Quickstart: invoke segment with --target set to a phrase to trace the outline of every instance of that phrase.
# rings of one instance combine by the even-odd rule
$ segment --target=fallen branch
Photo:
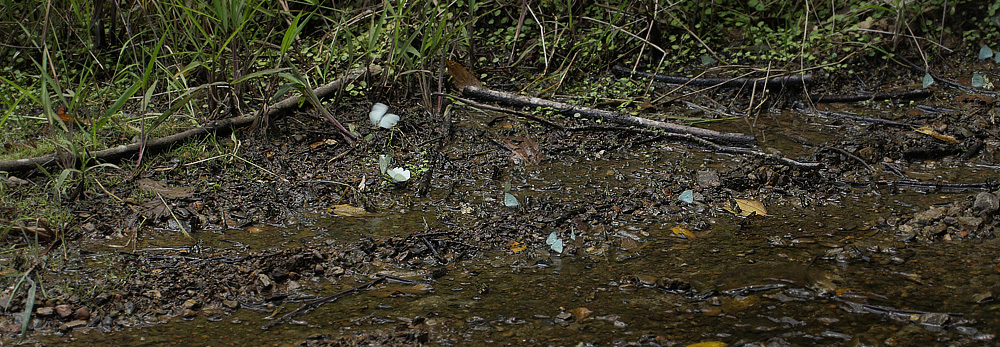
[[[20,221],[13,221],[2,219],[0,219],[0,224],[6,225],[8,229],[5,230],[0,227],[0,239],[2,239],[9,234],[9,231],[20,231],[25,234],[26,239],[50,239],[56,237],[56,232],[50,229],[47,225],[37,226],[36,227],[23,225]],[[28,232],[32,235],[27,235]]]
[[[342,297],[353,294],[371,287],[386,280],[384,276],[363,284],[337,293],[332,295],[320,298],[304,303],[297,309],[283,316],[268,323],[261,327],[262,330],[266,330],[274,326],[289,320],[302,313],[308,312],[326,303],[332,302]]]
[[[810,170],[819,169],[824,167],[823,163],[801,162],[788,158],[776,155],[739,147],[723,146],[690,134],[665,134],[672,137],[680,137],[703,145],[717,152],[736,154],[742,154],[756,157],[786,165],[800,169],[806,169]]]
[[[535,107],[556,109],[561,114],[573,116],[578,115],[583,117],[596,118],[615,123],[661,130],[671,133],[687,134],[715,141],[737,144],[748,147],[756,144],[755,138],[751,135],[736,133],[725,133],[707,129],[680,125],[628,115],[616,112],[594,109],[533,97],[528,97],[506,92],[493,90],[483,87],[480,82],[459,64],[448,60],[448,69],[453,78],[455,84],[464,96],[471,97],[522,107]]]
[[[822,163],[805,162],[801,162],[788,158],[776,155],[739,147],[723,146],[702,138],[689,134],[681,134],[656,132],[652,130],[610,127],[601,127],[589,126],[587,127],[567,128],[568,131],[623,131],[644,134],[655,134],[655,137],[634,143],[623,144],[619,148],[629,146],[633,146],[644,143],[666,139],[677,141],[686,141],[712,149],[716,153],[725,153],[741,155],[746,155],[760,158],[800,169],[812,170],[825,167]]]
[[[664,75],[633,70],[618,66],[613,66],[612,71],[615,75],[622,76],[645,78],[664,83],[673,84],[680,84],[696,86],[707,86],[727,88],[738,88],[746,86],[753,86],[770,88],[779,87],[787,85],[791,87],[811,83],[812,79],[812,75],[808,74],[779,76],[762,78],[696,78]]]
[[[877,118],[864,117],[860,116],[839,113],[826,111],[815,110],[811,110],[803,104],[799,103],[794,106],[795,108],[802,112],[831,118],[837,118],[870,123],[875,123],[900,127],[910,127],[914,128],[918,127],[916,124],[910,123],[899,122]]]
[[[953,191],[976,190],[993,190],[1000,186],[1000,183],[983,182],[977,183],[954,183],[932,182],[928,182],[909,180],[882,180],[861,182],[855,181],[845,181],[840,182],[856,187],[860,187],[884,185],[932,189]]]
[[[467,99],[445,93],[432,93],[433,96],[440,96],[450,98],[461,103],[473,108],[484,109],[493,111],[506,113],[530,119],[549,127],[561,130],[565,129],[564,127],[539,117],[537,117],[528,113],[480,103]]]
[[[300,314],[310,311],[326,303],[332,302],[346,296],[358,293],[384,281],[389,280],[409,284],[418,284],[419,282],[384,274],[375,274],[378,278],[358,286],[324,297],[319,298],[306,302],[296,310],[288,313],[281,317],[262,326],[261,329],[265,330],[289,320]]]
[[[146,141],[145,146],[146,150],[158,150],[167,148],[173,144],[210,133],[228,129],[247,126],[253,123],[257,115],[248,115],[209,122],[199,127],[194,128],[175,134]],[[59,156],[53,153],[44,156],[13,160],[0,161],[0,171],[13,172],[25,171],[40,167],[51,167],[56,165]],[[366,74],[378,74],[381,70],[381,66],[374,66],[350,71],[342,77],[332,82],[314,89],[315,95],[322,97],[342,88],[348,83]],[[116,161],[128,156],[138,153],[143,146],[138,142],[94,152],[90,156],[100,162]],[[292,96],[268,107],[264,117],[271,117],[286,110],[298,107],[300,96]]]
[[[810,97],[811,101],[815,103],[853,103],[867,101],[878,101],[891,100],[895,101],[912,100],[917,100],[927,98],[932,95],[929,91],[921,89],[916,90],[897,92],[871,94],[869,95],[823,95]]]

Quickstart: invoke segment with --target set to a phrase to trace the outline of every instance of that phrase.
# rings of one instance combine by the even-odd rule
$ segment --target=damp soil
[[[369,103],[342,104],[331,110],[364,138],[352,147],[342,143],[331,126],[308,112],[284,115],[264,134],[244,129],[216,138],[227,155],[186,160],[159,155],[148,169],[118,183],[90,189],[74,207],[77,223],[46,277],[47,291],[35,300],[28,341],[39,344],[192,345],[480,345],[490,343],[542,345],[680,345],[716,341],[732,345],[986,345],[995,343],[1000,321],[1000,244],[995,237],[1000,201],[995,183],[999,164],[995,99],[966,91],[933,87],[931,99],[818,105],[820,113],[795,107],[807,99],[801,90],[768,90],[765,104],[752,103],[750,91],[710,90],[638,114],[663,120],[664,113],[717,120],[697,125],[717,130],[755,134],[760,153],[823,165],[819,168],[794,167],[766,156],[727,153],[651,133],[573,117],[544,116],[560,128],[521,117],[453,104],[446,117],[423,111],[415,99],[390,104],[403,120],[391,131],[368,124]],[[6,342],[16,341],[25,298],[5,292],[9,300],[0,319]],[[414,176],[397,184],[380,173],[378,156],[384,153]],[[913,72],[901,70],[872,75],[888,87],[920,78]],[[814,88],[811,93],[856,94],[863,88],[857,82]],[[752,109],[753,117],[730,118],[718,109]],[[649,100],[672,87],[658,86]],[[873,117],[908,125],[872,122]]]

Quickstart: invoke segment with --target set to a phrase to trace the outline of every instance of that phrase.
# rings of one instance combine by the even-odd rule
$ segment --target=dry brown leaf
[[[526,243],[522,241],[511,241],[507,243],[503,247],[509,254],[516,254],[527,249]]]
[[[974,94],[972,95],[964,95],[956,96],[953,100],[957,102],[967,103],[972,102],[976,102],[986,104],[991,104],[997,100],[993,97],[982,95]]]
[[[461,90],[469,86],[478,87],[482,87],[482,83],[473,75],[459,63],[447,59],[445,63],[448,73],[452,76],[453,82],[457,89]]]
[[[326,145],[330,146],[338,144],[337,143],[337,141],[333,139],[326,139],[326,140],[314,142],[314,143],[309,144],[310,149],[314,149],[320,146]]]
[[[583,307],[572,309],[568,311],[573,315],[574,320],[579,321],[588,318],[593,312],[593,311],[587,308]]]
[[[670,229],[673,233],[675,235],[689,239],[695,239],[696,235],[689,230],[685,228],[683,228],[679,226],[676,226]]]
[[[538,143],[528,137],[513,137],[502,140],[502,144],[511,151],[511,158],[517,163],[523,163],[526,165],[536,165],[540,163],[544,156],[540,151]]]
[[[926,125],[914,130],[915,132],[931,136],[939,140],[952,143],[959,143],[959,141],[952,136],[942,134],[933,129],[930,125]]]
[[[164,198],[173,199],[191,197],[193,194],[191,187],[178,187],[170,186],[160,181],[149,179],[140,179],[136,181],[136,185],[142,190],[148,192],[161,194]]]
[[[729,212],[743,216],[749,216],[754,213],[758,216],[767,216],[767,210],[761,202],[753,200],[741,199],[736,198],[732,200],[736,203],[734,204],[727,205],[722,208]]]

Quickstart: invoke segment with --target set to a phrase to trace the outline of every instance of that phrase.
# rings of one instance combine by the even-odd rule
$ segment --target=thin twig
[[[917,90],[897,92],[881,93],[865,95],[826,95],[810,96],[811,101],[817,103],[850,103],[867,101],[898,100],[915,100],[927,98],[932,95],[929,91],[922,89]]]
[[[386,276],[383,276],[361,285],[339,292],[335,294],[304,303],[297,309],[284,315],[283,316],[268,323],[261,327],[262,330],[266,330],[274,326],[282,323],[293,318],[298,315],[312,310],[326,303],[332,302],[342,297],[358,293],[359,291],[367,289],[386,280]]]
[[[188,231],[184,228],[183,224],[175,214],[159,192],[155,192],[161,202],[171,215],[184,235],[189,238],[192,238]]]
[[[563,126],[533,115],[528,113],[490,105],[484,104],[471,100],[457,96],[445,93],[436,93],[432,94],[447,97],[471,107],[479,109],[483,109],[511,114],[530,119],[539,122],[546,126],[561,130],[566,130]]]
[[[671,84],[683,84],[701,86],[740,88],[748,84],[763,84],[769,88],[784,86],[784,85],[793,86],[801,85],[812,81],[812,74],[790,75],[781,75],[772,77],[758,78],[696,78],[673,76],[637,71],[628,69],[617,65],[612,68],[612,72],[617,75],[624,76],[633,76],[653,79],[659,82]]]
[[[872,118],[827,111],[811,110],[801,103],[797,103],[794,108],[805,113],[810,113],[827,117],[845,119],[870,123],[875,123],[900,127],[907,127],[916,128],[917,125],[910,123],[899,122],[877,118]]]

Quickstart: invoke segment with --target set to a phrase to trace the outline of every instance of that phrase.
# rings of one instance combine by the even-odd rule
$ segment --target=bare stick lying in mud
[[[247,126],[253,123],[258,115],[249,115],[208,122],[204,125],[175,134],[146,141],[145,150],[158,150],[167,148],[176,143],[214,132]],[[51,167],[57,164],[58,160],[57,154],[53,153],[44,156],[13,160],[0,161],[0,171],[15,172],[31,170],[37,167]],[[350,82],[366,74],[378,74],[382,67],[373,65],[367,68],[353,70],[332,82],[314,89],[314,93],[320,98],[342,88]],[[126,145],[122,145],[92,153],[92,159],[96,159],[100,162],[116,161],[124,157],[136,154],[142,149],[142,143],[136,142]],[[292,96],[268,107],[264,117],[272,117],[280,112],[297,107],[300,96]]]
[[[661,130],[671,133],[688,134],[709,140],[729,143],[749,147],[756,144],[756,140],[752,135],[737,133],[725,133],[712,130],[669,123],[614,112],[583,107],[539,98],[522,96],[506,92],[493,90],[483,87],[480,82],[459,64],[448,60],[447,65],[455,84],[461,92],[463,96],[472,97],[523,107],[537,107],[554,109],[565,115],[577,115],[590,118],[598,118],[603,120],[620,124],[650,128]]]
[[[637,142],[623,144],[616,148],[638,145],[644,143],[668,139],[679,141],[686,141],[706,147],[717,153],[725,153],[751,156],[786,165],[800,169],[810,170],[823,168],[825,164],[810,162],[800,162],[789,158],[745,148],[726,146],[715,143],[690,134],[684,134],[664,133],[646,129],[640,129],[613,127],[604,127],[586,126],[588,127],[567,128],[568,131],[623,131],[636,133],[656,135],[655,137],[650,138]]]
[[[310,311],[326,303],[333,302],[340,298],[360,292],[384,281],[389,280],[410,284],[416,284],[421,282],[419,282],[383,274],[376,274],[378,278],[360,285],[337,293],[329,296],[323,297],[306,302],[297,309],[261,327],[262,330],[266,330],[274,326],[289,320],[300,314]]]
[[[445,93],[433,93],[432,96],[440,96],[450,98],[461,103],[473,108],[483,109],[511,114],[536,121],[546,126],[564,131],[565,127],[536,116],[527,113],[495,106],[480,103],[453,95]]]
[[[812,82],[812,74],[778,76],[762,78],[697,78],[673,76],[650,73],[628,69],[620,66],[614,66],[611,71],[618,76],[633,76],[643,78],[652,79],[659,82],[671,84],[679,84],[695,86],[707,86],[729,88],[738,88],[756,85],[763,87],[771,88],[784,86],[795,87]]]
[[[690,134],[665,134],[674,137],[686,139],[703,145],[717,152],[748,155],[776,162],[800,169],[819,169],[824,167],[823,163],[801,162],[785,157],[744,148],[725,146],[717,144]]]
[[[811,101],[817,103],[853,103],[867,101],[881,101],[885,100],[904,101],[917,100],[927,98],[933,95],[929,91],[922,89],[917,90],[897,92],[871,94],[869,95],[826,95],[810,96]]]
[[[872,118],[826,111],[813,110],[800,103],[795,105],[796,109],[805,113],[827,117],[845,119],[870,123],[875,123],[900,127],[911,127],[916,128],[918,125],[910,123],[899,122],[877,118]]]
[[[274,326],[289,320],[302,313],[308,312],[326,303],[332,302],[342,297],[358,293],[359,291],[367,289],[377,284],[385,281],[386,277],[383,276],[361,285],[337,293],[332,295],[316,299],[305,303],[297,309],[279,318],[268,323],[261,327],[262,330],[266,330]]]
[[[993,190],[1000,187],[1000,183],[985,182],[975,183],[955,183],[933,182],[929,182],[910,180],[879,180],[875,181],[858,182],[852,181],[838,181],[856,187],[878,186],[879,185],[900,186],[953,191],[976,190]]]

